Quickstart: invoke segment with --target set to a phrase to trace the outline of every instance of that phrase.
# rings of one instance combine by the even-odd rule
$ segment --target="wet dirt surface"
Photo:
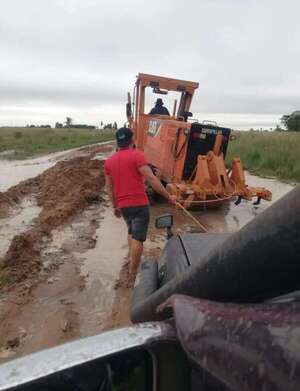
[[[96,334],[104,330],[129,324],[129,316],[128,311],[132,289],[128,281],[128,260],[125,222],[114,217],[103,189],[103,178],[99,175],[102,164],[101,160],[115,148],[112,143],[63,153],[43,160],[56,166],[42,174],[0,194],[0,211],[6,211],[0,217],[0,264],[16,264],[21,273],[13,274],[13,285],[2,284],[0,295],[0,362],[77,338]],[[243,201],[238,207],[231,203],[217,209],[193,211],[194,215],[212,232],[234,232],[270,205],[266,201],[257,207]],[[154,228],[155,217],[167,213],[174,214],[174,231],[188,231],[196,228],[186,215],[166,204],[156,204],[152,209],[148,238],[145,244],[144,257],[158,258],[165,243],[165,233]],[[292,186],[248,175],[248,183],[266,187],[273,191],[273,202],[290,190]],[[2,188],[9,188],[9,182],[2,183]],[[24,269],[24,262],[31,267]],[[27,168],[23,167],[26,171],[25,180],[28,176]]]
[[[22,182],[4,193],[0,193],[1,216],[0,223],[1,252],[0,265],[0,325],[1,329],[0,342],[0,357],[10,357],[12,353],[23,354],[59,343],[79,335],[77,318],[78,314],[73,308],[73,302],[87,310],[86,302],[91,303],[97,295],[94,283],[88,290],[91,296],[87,297],[82,293],[88,274],[88,266],[84,276],[81,271],[82,252],[94,247],[96,242],[95,234],[101,218],[100,212],[104,207],[105,201],[101,196],[104,183],[102,161],[98,160],[103,153],[111,150],[112,146],[94,146],[84,150],[70,153],[68,157],[40,175]],[[66,297],[61,297],[61,292],[67,292]]]
[[[103,153],[111,149],[110,142],[102,143],[87,147],[76,148],[71,150],[58,152],[44,156],[21,161],[17,160],[13,160],[11,161],[0,159],[0,192],[6,191],[6,190],[24,180],[35,177],[54,165],[59,161],[65,159],[69,159],[76,156],[86,156],[94,153],[97,154],[99,150]]]
[[[37,206],[36,201],[30,198],[24,198],[18,207],[12,209],[6,218],[1,218],[0,233],[0,258],[5,255],[14,236],[15,236],[23,232],[31,226],[33,225],[35,217],[37,218],[41,210],[41,208]]]
[[[61,225],[92,202],[101,201],[100,193],[104,185],[104,177],[102,168],[103,162],[96,160],[92,160],[88,157],[77,157],[72,159],[59,162],[53,167],[47,170],[42,174],[34,178],[22,182],[18,185],[11,188],[5,193],[5,202],[12,203],[20,202],[24,196],[30,195],[36,198],[38,206],[42,207],[41,211],[36,219],[32,228],[13,237],[8,250],[0,262],[1,263],[0,278],[0,289],[7,289],[21,282],[40,269],[41,265],[40,255],[42,248],[43,239],[51,234],[51,231]]]

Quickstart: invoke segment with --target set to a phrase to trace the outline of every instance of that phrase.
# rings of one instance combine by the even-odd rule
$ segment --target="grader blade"
[[[238,197],[235,203],[237,206],[243,199],[250,201],[257,198],[253,205],[258,205],[262,199],[270,201],[272,197],[271,192],[264,188],[260,187],[250,187],[246,184],[245,177],[241,162],[239,158],[233,160],[231,169],[226,171],[223,154],[216,156],[213,151],[209,151],[206,156],[198,155],[197,165],[193,179],[180,184],[176,183],[170,184],[166,187],[170,193],[176,195],[185,208],[190,208],[196,205],[201,206],[216,206],[234,197]]]

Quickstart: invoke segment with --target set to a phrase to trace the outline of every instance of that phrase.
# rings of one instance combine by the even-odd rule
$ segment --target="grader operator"
[[[195,205],[208,206],[215,206],[237,197],[237,204],[243,199],[250,200],[257,196],[256,204],[262,199],[270,201],[272,195],[267,189],[259,187],[250,187],[246,183],[242,164],[240,158],[234,158],[228,170],[225,166],[225,159],[228,143],[230,139],[231,129],[210,124],[187,121],[193,114],[189,111],[194,93],[199,83],[140,73],[137,77],[132,99],[128,93],[127,112],[127,118],[130,126],[134,131],[136,147],[143,150],[151,165],[154,172],[166,185],[169,192],[177,196],[178,200],[187,208]],[[172,115],[145,113],[145,96],[147,88],[151,88],[153,93],[167,95],[170,90],[180,93],[179,105],[175,99]]]

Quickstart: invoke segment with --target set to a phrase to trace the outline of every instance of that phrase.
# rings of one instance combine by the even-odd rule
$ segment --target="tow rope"
[[[200,223],[185,207],[178,202],[177,201],[175,205],[181,209],[189,218],[193,220],[193,222],[197,224],[202,230],[203,232],[207,233],[208,231],[205,226]]]

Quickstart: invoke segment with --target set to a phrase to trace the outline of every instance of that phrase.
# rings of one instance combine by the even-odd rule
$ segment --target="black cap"
[[[132,130],[129,128],[124,127],[119,129],[118,129],[116,133],[116,138],[118,147],[127,147],[132,142],[133,134]]]

